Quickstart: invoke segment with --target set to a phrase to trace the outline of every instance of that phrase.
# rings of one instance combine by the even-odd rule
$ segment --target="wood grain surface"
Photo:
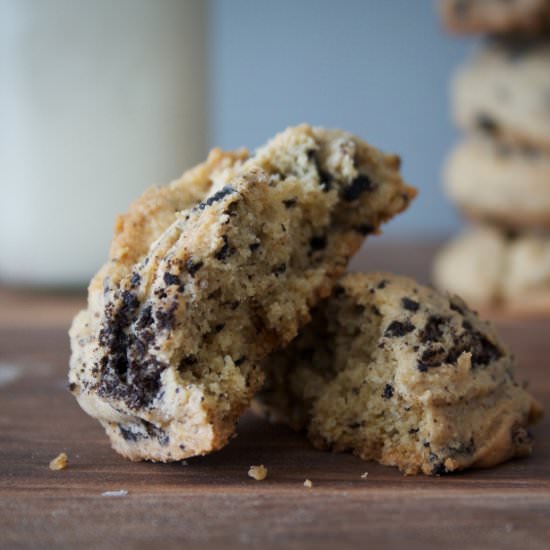
[[[537,440],[532,458],[514,461],[490,470],[478,470],[435,478],[402,476],[398,471],[344,454],[321,453],[312,449],[302,435],[247,414],[241,421],[237,438],[221,452],[175,464],[130,463],[113,452],[100,426],[82,412],[65,387],[69,347],[66,332],[72,316],[84,303],[83,296],[9,290],[0,286],[0,548],[112,548],[231,548],[235,547],[264,548],[497,548],[548,549],[550,545],[550,422],[546,418],[532,430]],[[550,320],[507,320],[499,323],[499,330],[518,356],[517,378],[528,380],[534,393],[550,411],[550,381],[548,359],[550,352]],[[353,269],[386,269],[427,279],[433,246],[414,243],[387,243],[367,247],[353,263]],[[70,457],[67,470],[51,472],[47,463],[63,450]],[[251,464],[264,464],[268,469],[268,479],[258,482],[246,476]],[[102,496],[103,491],[128,491],[125,496]],[[314,483],[310,490],[302,484],[307,477]]]

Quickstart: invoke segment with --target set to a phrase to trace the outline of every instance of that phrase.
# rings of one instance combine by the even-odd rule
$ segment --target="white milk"
[[[125,211],[130,201],[151,184],[166,183],[205,156],[205,72],[205,1],[193,0],[0,0],[0,281],[39,286],[83,285],[106,259],[116,214]]]

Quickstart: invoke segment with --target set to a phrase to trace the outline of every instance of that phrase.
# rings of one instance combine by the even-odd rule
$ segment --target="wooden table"
[[[112,451],[100,426],[80,410],[72,396],[64,388],[69,350],[66,332],[71,317],[84,303],[81,295],[31,293],[0,288],[0,547],[103,547],[122,546],[135,548],[192,546],[204,548],[248,546],[252,547],[327,548],[360,547],[455,548],[550,548],[550,422],[546,419],[534,429],[536,444],[534,456],[485,471],[475,471],[436,478],[402,476],[398,471],[343,454],[322,453],[312,449],[303,436],[248,415],[242,419],[238,437],[221,452],[175,464],[129,463]],[[550,377],[547,357],[550,353],[550,321],[507,321],[499,324],[502,333],[518,356],[518,376],[529,380],[533,391],[550,412]],[[354,263],[354,268],[389,269],[426,279],[433,246],[385,243],[370,246]],[[68,469],[52,473],[48,468],[49,461],[63,450],[71,460]],[[263,463],[269,468],[269,478],[259,483],[247,476],[248,466]],[[106,497],[103,491],[127,490],[127,496]],[[302,484],[307,477],[314,483],[310,490]],[[366,470],[369,478],[360,478]]]

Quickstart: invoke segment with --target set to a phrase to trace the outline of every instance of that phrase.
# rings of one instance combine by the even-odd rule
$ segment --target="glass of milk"
[[[205,157],[206,142],[205,68],[205,2],[198,0],[0,0],[0,281],[24,286],[83,286],[106,259],[115,219],[148,185],[166,183]]]

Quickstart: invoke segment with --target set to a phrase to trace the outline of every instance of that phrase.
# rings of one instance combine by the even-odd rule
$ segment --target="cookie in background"
[[[506,230],[512,229],[523,230],[543,230],[550,231],[550,153],[507,145],[485,137],[476,135],[467,138],[453,148],[445,163],[443,176],[445,189],[450,199],[460,210],[467,219],[491,223],[496,227]]]
[[[550,30],[550,0],[439,0],[439,9],[443,23],[449,32],[459,34],[540,33]]]
[[[550,102],[547,97],[550,92],[550,38],[535,39],[515,37],[492,39],[480,45],[469,60],[455,72],[451,85],[451,98],[453,118],[460,129],[468,133],[479,131],[502,143],[508,143],[524,148],[544,151],[550,155]]]
[[[516,232],[507,232],[488,226],[480,226],[467,229],[448,243],[435,259],[433,274],[435,284],[439,287],[460,295],[472,306],[491,316],[506,313],[514,316],[527,317],[550,316],[550,234],[530,231]]]

